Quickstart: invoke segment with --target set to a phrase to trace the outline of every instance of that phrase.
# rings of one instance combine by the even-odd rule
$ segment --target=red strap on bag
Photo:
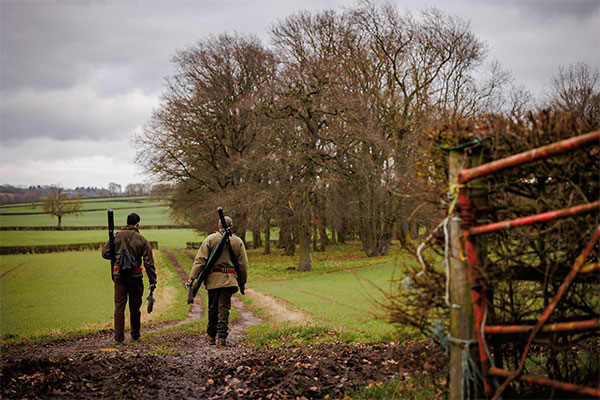
[[[134,269],[134,273],[142,272],[142,267],[138,267]],[[119,267],[115,265],[113,269],[113,271],[119,271]]]

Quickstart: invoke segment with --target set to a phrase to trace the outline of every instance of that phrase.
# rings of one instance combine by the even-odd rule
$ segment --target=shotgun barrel
[[[111,278],[114,282],[113,270],[116,263],[116,256],[114,232],[114,214],[112,209],[107,209],[108,221],[108,229],[109,241],[110,263],[110,270]]]

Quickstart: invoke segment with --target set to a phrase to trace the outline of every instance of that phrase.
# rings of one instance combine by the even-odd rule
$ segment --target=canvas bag
[[[118,262],[119,270],[119,274],[127,275],[133,272],[138,268],[138,264],[136,258],[126,250],[123,250]],[[135,231],[129,238],[127,244],[128,248],[132,237],[135,235]]]

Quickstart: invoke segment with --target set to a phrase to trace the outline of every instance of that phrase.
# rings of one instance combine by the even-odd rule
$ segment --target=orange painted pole
[[[573,216],[594,211],[600,211],[600,201],[595,201],[597,202],[588,203],[565,209],[551,211],[534,215],[514,219],[510,220],[482,225],[469,228],[469,235],[477,235],[527,225],[539,222],[546,222],[551,220]]]
[[[564,382],[549,379],[545,378],[526,375],[520,375],[517,379],[528,383],[532,383],[574,393],[600,398],[600,390],[596,388],[587,387]],[[491,375],[503,377],[508,377],[511,375],[511,371],[504,370],[499,368],[492,367],[487,371]]]
[[[540,332],[560,332],[582,330],[600,329],[600,319],[590,319],[592,320],[577,321],[549,324],[542,327]],[[484,334],[514,334],[531,332],[535,326],[533,325],[486,325],[484,328]]]
[[[459,173],[458,180],[460,184],[464,184],[474,179],[492,174],[503,170],[509,168],[551,157],[555,155],[565,153],[589,145],[600,144],[600,130],[598,130],[561,141],[524,152],[472,168],[463,170]]]

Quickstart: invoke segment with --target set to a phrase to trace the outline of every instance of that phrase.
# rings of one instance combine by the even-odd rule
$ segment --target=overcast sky
[[[199,39],[225,32],[255,33],[268,45],[267,27],[298,10],[342,9],[355,1],[331,0],[154,0],[38,0],[0,0],[0,184],[25,185],[60,185],[67,188],[82,186],[107,187],[110,181],[125,186],[129,183],[144,182],[148,179],[133,161],[135,151],[129,139],[141,129],[159,103],[165,77],[174,71],[170,61],[176,50],[192,45]],[[432,5],[470,21],[474,33],[489,46],[489,61],[496,59],[511,72],[516,84],[526,86],[535,96],[541,96],[560,67],[584,61],[594,68],[600,68],[600,0],[493,0],[391,0],[400,10],[407,9],[416,14],[424,5]]]

